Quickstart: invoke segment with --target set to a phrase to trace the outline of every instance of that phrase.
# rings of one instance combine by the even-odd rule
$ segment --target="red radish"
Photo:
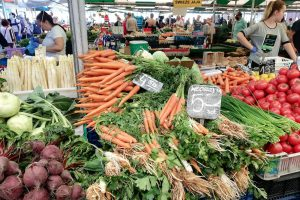
[[[286,97],[279,97],[278,100],[280,103],[285,103],[286,101]]]
[[[288,116],[292,114],[292,111],[290,109],[284,108],[282,108],[280,109],[281,115],[285,116],[286,114]]]
[[[71,196],[71,200],[80,200],[85,198],[85,193],[81,186],[78,184],[74,184],[72,188]]]
[[[73,179],[69,171],[68,170],[64,170],[61,175],[60,175],[64,182],[67,183],[71,181],[73,181]]]
[[[277,85],[277,90],[280,92],[287,92],[289,89],[289,85],[285,83],[281,83]]]
[[[292,69],[288,71],[286,75],[289,80],[296,78],[298,78],[300,76],[300,72],[296,69]]]
[[[277,92],[276,95],[278,98],[281,97],[285,97],[288,96],[284,93],[286,92]]]
[[[63,171],[64,169],[63,164],[55,160],[51,160],[51,162],[50,160],[47,166],[48,173],[51,175],[60,175]]]
[[[63,157],[63,153],[62,152],[57,146],[53,145],[47,145],[43,150],[41,153],[41,157],[42,159],[53,160],[62,161]]]
[[[281,83],[287,83],[288,82],[288,78],[284,75],[279,75],[276,77],[276,81],[280,84]]]
[[[278,81],[277,83],[276,78],[274,78],[270,80],[269,83],[270,84],[274,85],[276,87],[278,85]]]
[[[244,90],[243,88],[241,92],[242,94],[243,95],[246,97],[251,95],[251,93],[249,89],[248,88],[244,88]]]
[[[270,102],[270,107],[272,108],[276,108],[281,109],[281,103],[278,101],[272,101],[274,102]]]
[[[296,84],[292,86],[291,89],[294,93],[300,94],[300,84]]]
[[[277,89],[276,88],[273,84],[268,84],[267,88],[265,90],[268,94],[272,94],[276,93]]]
[[[300,95],[296,93],[292,93],[294,94],[289,94],[286,98],[287,102],[291,103],[292,104],[298,102],[300,99]]]
[[[30,144],[32,149],[35,153],[40,154],[45,147],[45,143],[41,141],[31,141]]]
[[[247,96],[246,98],[245,96],[244,102],[250,105],[254,105],[255,103],[255,99],[253,97],[249,96]]]
[[[288,153],[288,154],[292,152],[293,150],[292,146],[285,142],[281,142],[281,145],[284,152]]]
[[[290,90],[286,91],[286,93],[287,95],[292,94],[293,94],[293,91],[291,90]]]
[[[267,88],[268,84],[267,82],[263,80],[260,80],[256,82],[255,87],[256,90],[263,90]]]
[[[293,152],[296,153],[300,152],[300,144],[296,145],[293,147]]]
[[[281,104],[281,107],[287,109],[291,109],[292,107],[290,103],[286,102],[285,102]]]
[[[50,190],[48,191],[55,192],[61,185],[65,184],[64,183],[61,177],[56,175],[52,176],[49,176],[47,182],[47,188]]]
[[[24,196],[23,200],[49,200],[50,198],[50,196],[48,192],[45,188],[37,188],[33,190],[28,193]]]
[[[256,99],[258,100],[264,97],[265,95],[264,91],[262,90],[255,90],[253,94]]]
[[[289,135],[288,141],[290,144],[295,146],[296,145],[300,144],[300,135],[295,132],[293,132],[293,133]]]
[[[47,171],[44,167],[32,165],[27,168],[26,169],[24,174],[23,179],[25,186],[30,187],[28,188],[35,187],[39,187],[47,181],[48,175]]]
[[[270,111],[276,114],[280,115],[280,109],[278,108],[270,108]]]
[[[266,99],[266,101],[271,102],[275,101],[277,98],[278,97],[274,94],[270,94],[265,97]]]
[[[270,104],[269,102],[261,102],[263,103],[259,103],[259,106],[264,110],[269,110]]]
[[[70,199],[71,197],[71,192],[72,192],[71,190],[72,188],[66,185],[61,185],[57,190],[55,194],[57,200],[61,200]]]
[[[20,171],[19,166],[16,162],[12,161],[9,161],[7,167],[7,169],[5,173],[5,176],[16,175],[16,174],[20,175],[21,173],[21,169]]]
[[[21,178],[20,178],[16,176],[7,176],[0,186],[0,199],[9,200],[16,200],[20,198],[23,193],[23,184]]]
[[[286,117],[290,119],[291,120],[295,121],[295,119],[293,115],[292,114],[288,114],[283,116]]]
[[[45,167],[48,165],[48,160],[44,159],[43,159],[39,160],[39,161],[34,163],[34,165]]]
[[[291,86],[295,85],[300,84],[300,79],[299,78],[295,78],[289,81],[289,85]]]
[[[280,141],[281,142],[285,142],[288,138],[288,134],[286,134],[284,135],[279,137]]]
[[[247,88],[252,92],[256,91],[255,90],[255,81],[252,81],[248,83]]]
[[[273,143],[275,144],[270,144],[270,146],[268,148],[268,152],[270,152],[272,154],[277,154],[282,152],[283,151],[282,147],[280,143]]]
[[[289,70],[287,69],[289,68],[281,68],[278,73],[281,75],[286,75]]]
[[[295,119],[296,122],[300,123],[300,115],[298,114],[296,114]]]

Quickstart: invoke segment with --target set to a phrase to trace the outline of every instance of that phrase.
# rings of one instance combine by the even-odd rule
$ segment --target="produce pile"
[[[6,69],[0,73],[1,76],[6,79],[8,86],[10,92],[23,91],[32,90],[38,86],[42,86],[45,90],[46,89],[67,88],[74,87],[76,82],[75,77],[74,65],[73,60],[73,56],[60,56],[58,60],[58,66],[55,58],[36,57],[28,58],[22,58],[15,56],[8,60],[8,64]]]
[[[283,68],[279,70],[279,75],[273,79],[268,82],[264,80],[252,81],[245,87],[238,87],[232,91],[232,95],[237,98],[245,102],[250,105],[256,105],[263,109],[286,117],[299,123],[300,123],[300,77],[300,73],[298,69],[291,69]]]
[[[224,96],[222,100],[222,114],[216,119],[202,124],[189,117],[186,112],[185,104],[188,88],[193,84],[203,84],[201,74],[197,65],[190,69],[179,67],[172,67],[161,60],[154,60],[136,56],[114,55],[113,51],[93,51],[81,56],[84,63],[85,69],[78,75],[81,94],[77,107],[85,108],[79,111],[85,114],[76,125],[87,123],[89,127],[93,127],[102,140],[102,151],[98,150],[97,158],[92,162],[98,163],[98,180],[87,189],[87,199],[108,198],[125,199],[197,199],[201,196],[214,197],[221,199],[236,199],[244,195],[249,188],[257,196],[266,197],[264,192],[255,187],[251,179],[253,175],[258,169],[262,169],[268,162],[262,147],[269,142],[274,143],[279,141],[279,137],[293,130],[300,130],[299,124],[287,118],[269,113],[255,107],[250,106],[232,97]],[[131,84],[134,77],[141,73],[147,74],[164,84],[162,90],[157,93],[150,92]],[[133,86],[131,90],[123,90],[129,86]],[[108,91],[105,95],[103,89]],[[95,99],[96,94],[99,98]]]

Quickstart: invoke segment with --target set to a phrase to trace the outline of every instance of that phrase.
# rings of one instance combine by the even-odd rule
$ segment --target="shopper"
[[[9,22],[13,30],[17,41],[19,41],[21,39],[22,35],[21,32],[22,34],[21,24],[20,20],[15,17],[17,16],[13,13],[10,13],[9,16]]]
[[[155,28],[157,24],[157,22],[154,18],[154,14],[152,12],[150,15],[150,18],[146,20],[145,27],[146,28]]]
[[[2,18],[1,23],[2,26],[0,30],[2,35],[3,35],[7,42],[9,47],[13,48],[14,47],[16,42],[16,38],[13,30],[12,27],[10,27],[9,21],[5,19],[3,19]]]
[[[295,21],[292,26],[291,29],[289,36],[292,46],[294,50],[298,55],[299,57],[300,55],[300,19],[296,21]]]
[[[235,22],[233,30],[233,39],[236,40],[237,38],[237,34],[241,31],[247,27],[247,23],[246,22],[242,17],[242,13],[240,11],[236,14],[235,19],[236,21]]]
[[[66,34],[64,29],[61,25],[53,23],[53,18],[47,13],[45,11],[41,11],[36,18],[36,19],[40,24],[43,30],[48,31],[48,32],[45,38],[42,43],[43,46],[46,46],[46,55],[50,57],[57,57],[60,55],[65,55],[66,53]]]
[[[180,17],[182,16],[177,16],[175,24],[176,29],[177,28],[184,28],[184,22],[182,18]]]
[[[199,14],[196,19],[195,19],[193,23],[194,31],[202,31],[202,21],[201,23],[200,19],[201,18]]]
[[[121,18],[118,16],[117,15],[117,20],[114,24],[114,26],[122,26]]]
[[[133,17],[131,13],[128,13],[128,17],[126,21],[126,29],[128,34],[130,34],[137,31],[137,22],[135,18]]]
[[[261,62],[263,56],[270,57],[278,56],[278,54],[281,44],[282,44],[284,48],[287,52],[293,61],[296,62],[297,57],[294,51],[287,35],[282,24],[280,23],[284,15],[285,10],[286,12],[286,7],[285,3],[281,0],[277,0],[275,1],[271,1],[267,6],[265,10],[264,16],[262,21],[251,26],[238,33],[237,37],[240,43],[251,51],[249,59],[251,67],[257,67]],[[270,52],[264,53],[261,48],[267,35],[271,36],[269,35],[277,36],[274,46]],[[248,36],[251,40],[251,44],[247,39]]]
[[[287,27],[290,28],[293,26],[293,20],[294,19],[290,18],[289,19],[287,22]]]

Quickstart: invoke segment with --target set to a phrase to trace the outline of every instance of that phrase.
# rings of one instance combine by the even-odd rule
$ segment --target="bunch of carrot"
[[[184,96],[180,96],[175,93],[173,93],[165,105],[160,113],[159,117],[160,121],[160,125],[164,127],[165,129],[169,129],[172,128],[172,123],[175,116],[177,114],[180,112],[185,103],[185,101]]]
[[[116,60],[116,53],[111,50],[104,50],[102,51],[91,51],[84,55],[80,56],[84,66],[84,70],[77,75],[78,81],[77,87],[78,86],[82,87],[78,91],[82,97],[78,99],[78,104],[74,106],[82,109],[75,112],[86,114],[81,120],[73,125],[78,126],[84,124],[88,124],[88,127],[94,127],[95,123],[93,120],[94,117],[98,116],[102,113],[108,111],[116,112],[122,105],[139,91],[140,87],[134,84],[130,81],[126,81],[126,76],[131,75],[136,68],[135,66]],[[113,106],[118,102],[119,102],[118,106]]]
[[[168,158],[167,157],[166,153],[162,150],[160,144],[156,141],[158,140],[154,139],[152,141],[148,143],[144,143],[145,148],[144,149],[146,153],[151,154],[154,149],[157,149],[158,151],[158,156],[164,160]]]
[[[110,128],[106,126],[101,125],[100,128],[101,134],[98,133],[101,138],[102,139],[110,142],[120,147],[125,148],[132,148],[132,145],[136,143],[137,143],[137,141],[134,137],[127,133],[123,131],[118,128],[112,127],[114,128]]]
[[[199,123],[196,121],[192,119],[190,119],[191,125],[195,133],[199,134],[200,135],[207,135],[209,132],[210,131],[206,128],[200,123]]]
[[[144,125],[146,133],[158,133],[158,130],[156,124],[156,119],[155,112],[153,111],[147,110],[147,109],[143,111],[143,117]]]
[[[247,73],[238,68],[239,69],[228,68],[224,73],[211,76],[203,76],[205,82],[208,83],[218,85],[222,90],[224,95],[225,94],[230,93],[230,91],[236,87],[246,85],[252,80],[254,80],[254,77],[251,76]]]

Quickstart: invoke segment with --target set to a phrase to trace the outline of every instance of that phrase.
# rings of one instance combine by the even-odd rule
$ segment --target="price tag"
[[[265,63],[264,63],[260,66],[259,73],[260,74],[264,74],[275,73],[275,59],[272,59],[265,61]]]
[[[163,86],[163,83],[160,82],[148,75],[143,73],[141,73],[134,78],[133,83],[140,86],[141,87],[148,91],[156,93],[160,92]]]
[[[189,116],[193,118],[210,119],[216,119],[220,114],[221,101],[222,93],[219,87],[206,85],[192,85],[189,89],[188,93],[187,104],[187,112]]]

